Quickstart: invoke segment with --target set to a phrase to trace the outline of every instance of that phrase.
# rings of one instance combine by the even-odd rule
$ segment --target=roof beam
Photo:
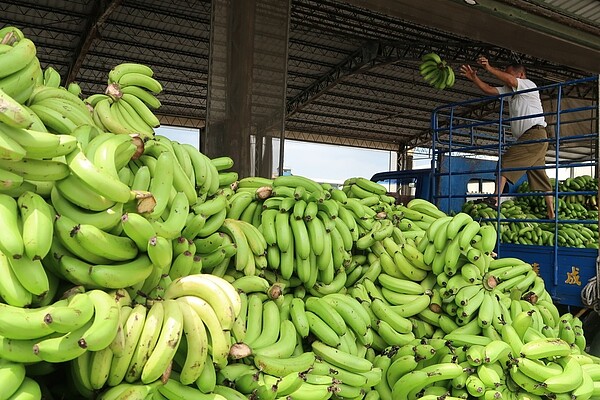
[[[77,74],[82,65],[85,58],[93,42],[98,36],[98,31],[114,10],[121,4],[122,0],[110,0],[106,1],[99,1],[92,3],[95,5],[93,10],[87,20],[86,27],[82,39],[74,52],[75,57],[70,64],[65,85],[74,81]]]
[[[476,40],[492,44],[543,59],[594,73],[600,73],[600,37],[567,26],[563,26],[552,20],[531,14],[492,0],[481,0],[474,6],[470,6],[461,0],[446,1],[432,0],[421,0],[417,3],[413,0],[343,0],[344,2],[392,16],[422,24]],[[556,27],[558,34],[548,33],[548,26]]]
[[[286,113],[286,119],[298,112],[304,107],[308,105],[338,83],[346,76],[355,73],[370,62],[374,60],[377,56],[378,42],[374,41],[369,41],[356,50],[335,66],[329,71],[316,80],[309,86],[287,102]]]

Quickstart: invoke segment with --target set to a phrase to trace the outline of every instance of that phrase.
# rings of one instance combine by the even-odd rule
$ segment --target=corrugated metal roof
[[[462,62],[471,62],[480,54],[487,54],[497,66],[518,58],[528,65],[530,77],[540,85],[585,76],[581,71],[432,28],[351,5],[341,0],[292,0],[287,87],[287,98],[291,113],[285,128],[315,140],[319,135],[343,138],[345,143],[383,142],[391,149],[428,131],[431,110],[440,104],[482,96],[470,82],[459,77],[453,89],[441,91],[434,89],[422,80],[417,71],[420,56],[429,51],[436,51],[457,69]],[[160,98],[163,105],[159,112],[165,116],[203,120],[206,116],[206,104],[211,8],[211,0],[122,0],[99,29],[74,79],[80,83],[85,95],[104,91],[108,71],[115,65],[127,61],[144,63],[152,67],[165,89]],[[38,46],[38,54],[43,66],[53,65],[65,79],[77,58],[79,50],[99,12],[97,0],[0,0],[0,25],[13,24],[20,27]],[[535,0],[546,6],[597,23],[600,16],[600,1]],[[355,53],[376,49],[375,58],[351,73],[341,73],[339,68],[352,60]],[[313,94],[311,88],[319,78],[339,74],[334,83]],[[304,94],[309,101],[293,102]],[[257,74],[258,79],[269,79],[267,74]]]
[[[545,0],[541,1],[539,0],[534,2],[548,7],[563,14],[600,27],[600,1],[596,0]]]

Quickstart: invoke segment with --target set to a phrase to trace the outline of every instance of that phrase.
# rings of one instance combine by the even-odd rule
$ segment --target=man
[[[489,96],[516,92],[537,87],[534,82],[526,78],[526,71],[524,66],[519,64],[510,65],[503,71],[492,66],[486,57],[479,57],[477,61],[483,68],[501,81],[505,86],[495,87],[484,82],[477,76],[477,72],[469,65],[462,65],[460,69],[462,74],[471,81],[482,91]],[[501,168],[522,168],[544,166],[548,142],[512,146],[502,155]],[[547,139],[546,123],[543,115],[511,121],[511,133],[518,142],[543,139]],[[509,105],[509,116],[513,118],[542,114],[543,110],[538,90],[505,97]],[[549,179],[544,169],[527,170],[527,176],[531,190],[548,192],[553,190]],[[523,171],[502,171],[496,186],[491,205],[498,207],[498,194],[502,193],[507,181],[514,183],[523,175]],[[554,219],[554,207],[553,196],[547,195],[545,197],[548,219]]]

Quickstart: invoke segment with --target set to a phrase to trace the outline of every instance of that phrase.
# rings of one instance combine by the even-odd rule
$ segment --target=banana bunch
[[[532,321],[530,313],[524,313],[520,320],[503,326],[502,335],[494,339],[486,336],[458,337],[448,340],[448,336],[428,339],[417,339],[403,346],[388,347],[375,357],[374,364],[382,368],[382,379],[377,388],[381,399],[426,397],[481,398],[531,398],[552,397],[564,394],[570,398],[591,398],[598,395],[594,390],[594,371],[598,370],[593,356],[577,353],[562,339],[544,336],[526,324]]]
[[[21,398],[41,399],[41,391],[40,387],[36,381],[26,376],[26,369],[24,364],[0,358],[0,399]]]
[[[152,110],[160,107],[160,101],[154,96],[162,92],[162,85],[154,78],[152,69],[145,65],[134,63],[124,63],[116,66],[109,72],[108,86],[104,94],[95,94],[86,98],[85,102],[93,108],[93,119],[97,126],[103,130],[117,134],[129,134],[136,133],[145,138],[153,138],[155,128],[159,126],[160,122]]]
[[[382,186],[360,177],[346,179],[341,190],[300,176],[239,178],[229,157],[208,158],[194,148],[153,133],[160,86],[148,66],[124,63],[110,71],[107,92],[80,100],[81,88],[76,83],[61,88],[59,72],[48,66],[29,93],[9,96],[0,90],[0,223],[7,234],[0,236],[0,378],[0,399],[59,395],[71,398],[139,399],[350,399],[557,398],[586,399],[598,396],[600,360],[587,354],[581,321],[569,313],[560,315],[542,281],[528,264],[517,258],[493,259],[497,240],[544,244],[554,239],[545,223],[503,223],[497,233],[491,220],[499,214],[484,204],[466,203],[464,212],[448,216],[431,203],[418,199],[398,205]],[[593,226],[561,226],[558,240],[565,245],[584,246],[598,240]],[[525,219],[544,211],[539,199],[528,203],[520,199],[502,204],[501,217]],[[451,69],[438,58],[427,54],[422,68],[439,89],[451,85]],[[585,197],[560,198],[559,214],[575,217],[594,216]],[[0,61],[24,40],[17,31],[1,30]],[[590,179],[578,178],[562,184],[570,190],[591,189]]]
[[[500,223],[500,238],[503,243],[514,243],[528,245],[534,245],[553,246],[555,241],[554,227],[551,223],[510,221]],[[599,234],[595,228],[597,224],[585,224],[559,223],[557,241],[559,246],[586,248],[597,248]],[[517,200],[509,200],[502,203],[500,211],[500,219],[546,219],[545,205],[537,206],[531,205],[544,200],[524,197]],[[578,203],[568,203],[560,198],[558,211],[559,219],[571,220],[575,219],[592,220],[597,219],[596,211],[587,210],[584,206]],[[470,201],[463,205],[462,212],[470,214],[473,218],[491,219],[492,221],[481,221],[482,225],[496,226],[497,212],[484,203],[476,204]]]
[[[54,214],[51,208],[41,196],[33,192],[26,191],[16,199],[5,194],[0,194],[0,227],[4,232],[0,241],[0,267],[2,278],[0,282],[0,296],[6,304],[17,307],[23,307],[38,303],[44,299],[54,295],[52,288],[54,279],[50,277],[40,260],[49,253],[53,237],[53,222]]]
[[[118,323],[118,334],[109,346],[82,354],[72,362],[74,370],[78,371],[77,381],[80,394],[84,396],[107,386],[119,387],[125,383],[132,384],[141,382],[148,385],[168,379],[172,372],[181,386],[197,383],[201,386],[209,369],[216,365],[222,367],[226,365],[231,344],[229,331],[240,308],[239,295],[229,283],[214,275],[190,275],[172,282],[165,291],[165,300],[155,301],[149,306],[140,303],[123,305]]]
[[[452,87],[455,81],[455,74],[451,66],[441,59],[440,56],[432,52],[422,56],[419,71],[424,80],[437,89],[441,90]]]
[[[22,308],[2,304],[1,316],[3,321],[3,327],[0,335],[4,344],[0,359],[23,363],[34,363],[42,361],[58,363],[75,359],[88,351],[96,351],[108,347],[117,335],[119,320],[120,306],[116,298],[125,294],[112,295],[99,289],[83,293],[77,293],[65,299],[57,301],[47,306],[39,307],[30,311]]]
[[[395,202],[395,198],[387,195],[387,191],[385,187],[379,184],[362,177],[351,178],[346,179],[342,187],[342,191],[346,194],[347,199],[342,197],[338,200],[344,204],[348,198],[358,199],[362,204],[370,207],[377,212],[393,213],[393,206]]]
[[[352,249],[359,235],[357,219],[364,218],[363,226],[372,227],[374,211],[356,199],[349,200],[342,190],[324,188],[315,182],[301,176],[282,176],[272,180],[261,178],[244,178],[237,183],[235,192],[229,199],[228,219],[238,219],[259,228],[266,245],[266,260],[262,261],[262,269],[268,265],[286,280],[296,275],[311,290],[322,295],[339,291],[346,283],[347,275],[343,268],[350,263]],[[250,270],[254,269],[250,260]],[[262,253],[262,247],[256,249]],[[255,251],[254,256],[261,255]]]
[[[83,101],[78,95],[72,93],[63,87],[56,87],[41,85],[35,88],[27,103],[29,107],[41,121],[48,130],[50,132],[57,134],[71,134],[78,127],[84,125],[95,125],[89,109]]]
[[[332,294],[321,297],[300,298],[290,294],[283,295],[272,288],[264,278],[246,276],[234,281],[233,285],[241,290],[242,310],[232,329],[233,339],[237,342],[231,347],[230,358],[238,360],[251,356],[255,369],[249,364],[231,363],[219,371],[225,381],[234,382],[236,389],[245,394],[259,396],[255,398],[272,398],[282,395],[299,396],[304,393],[311,398],[328,398],[333,394],[339,398],[354,398],[371,389],[380,380],[380,370],[376,368],[365,358],[371,344],[372,337],[368,315],[357,300],[342,294]],[[302,339],[313,336],[312,351],[304,352]]]
[[[142,399],[151,399],[160,398],[160,394],[157,389],[161,386],[161,382],[156,382],[151,384],[138,384],[122,383],[116,386],[110,388],[102,392],[99,396],[95,397],[99,400],[115,400],[131,398]],[[93,392],[91,396],[96,396]]]
[[[39,119],[31,110],[0,89],[0,106],[2,110],[0,114],[0,122],[14,128],[23,128],[27,129],[35,126],[37,130],[45,131],[45,128],[41,122],[38,123]]]
[[[47,66],[43,71],[43,86],[58,88],[61,86],[61,78],[60,74],[56,69],[51,66]]]
[[[0,71],[0,89],[9,96],[19,103],[24,104],[30,97],[35,87],[43,83],[43,73],[38,59],[36,56],[36,48],[34,43],[30,39],[26,38],[18,28],[11,26],[6,26],[0,30]]]

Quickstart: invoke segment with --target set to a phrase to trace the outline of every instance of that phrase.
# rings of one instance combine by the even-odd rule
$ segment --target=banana
[[[285,253],[290,249],[293,238],[292,229],[290,225],[290,218],[288,213],[284,212],[279,212],[276,217],[275,222],[275,228],[276,232],[277,244],[281,252]]]
[[[165,316],[158,341],[142,370],[141,379],[142,383],[148,383],[156,381],[167,369],[177,350],[182,336],[183,326],[183,315],[177,301],[168,299],[163,302]]]
[[[151,307],[145,317],[143,328],[134,347],[133,354],[129,363],[127,372],[125,375],[125,380],[130,383],[140,379],[143,367],[147,361],[158,341],[165,316],[164,307],[162,302],[155,302]],[[184,307],[180,304],[182,311]],[[184,324],[186,315],[184,313]],[[203,343],[199,341],[199,346]],[[205,366],[203,362],[202,367]]]
[[[0,108],[2,111],[0,114],[0,122],[9,126],[16,128],[28,129],[34,124],[34,120],[32,117],[23,106],[1,88],[0,89]]]
[[[161,141],[157,140],[145,141],[144,155],[153,156],[157,158],[161,157],[166,152],[165,156],[172,159],[168,162],[172,163],[173,169],[173,186],[177,192],[184,192],[191,206],[197,202],[197,194],[194,186],[194,182],[190,181],[178,160],[174,152],[171,148],[164,140]],[[156,167],[154,171],[158,171]]]
[[[150,221],[156,231],[159,235],[171,240],[179,236],[185,225],[187,216],[189,215],[189,202],[184,192],[177,192],[173,199],[168,215],[164,220],[159,220],[151,219]]]
[[[35,159],[48,159],[65,155],[74,150],[77,144],[77,140],[73,136],[67,135],[56,135],[45,132],[11,127],[5,124],[0,124],[0,136],[2,139],[3,159],[12,160],[19,160],[25,157]],[[23,156],[20,156],[22,148],[24,152]]]
[[[30,292],[22,285],[13,271],[8,257],[2,252],[0,252],[0,296],[4,302],[12,306],[19,307],[24,307],[30,305],[33,300],[32,293]]]
[[[309,327],[311,333],[319,340],[328,345],[336,347],[340,346],[341,342],[340,336],[324,321],[314,313],[309,311],[305,312]]]
[[[523,356],[532,359],[537,359],[553,357],[566,357],[571,353],[569,344],[562,339],[554,338],[546,338],[542,339],[539,339],[526,343],[521,347],[520,352]]]
[[[409,294],[418,295],[424,294],[425,291],[422,285],[416,282],[399,279],[386,274],[380,274],[377,278],[382,287],[386,288],[397,293]]]
[[[582,376],[582,380],[580,386],[571,392],[571,398],[576,399],[587,399],[591,398],[595,390],[595,386],[594,381],[588,374],[584,372]]]
[[[244,222],[226,218],[219,230],[229,235],[233,240],[237,247],[235,265],[236,270],[241,271],[245,269],[253,260],[251,260],[252,254],[252,249],[249,243],[249,236],[245,234],[242,224],[248,224]],[[257,243],[258,240],[254,240],[254,249],[260,253],[263,244]],[[266,242],[265,245],[262,254],[266,249]],[[254,235],[253,231],[252,235]]]
[[[152,138],[154,135],[154,131],[130,104],[126,101],[117,101],[112,104],[110,108],[115,108],[115,112],[120,118],[121,123],[132,129],[134,131],[140,134],[141,137],[146,138]]]
[[[94,120],[99,122],[100,125],[107,131],[116,134],[129,134],[136,133],[133,129],[123,124],[116,112],[113,100],[109,98],[107,99],[103,99],[97,102],[94,107],[93,116]]]
[[[136,148],[132,140],[132,137],[128,135],[109,135],[106,139],[99,143],[93,152],[88,152],[86,148],[86,155],[100,171],[115,178],[118,177],[118,171],[127,164],[135,152]],[[118,160],[122,157],[124,161],[120,164]]]
[[[52,108],[40,103],[30,105],[31,111],[35,113],[47,128],[49,132],[66,135],[70,134],[80,126],[84,124],[87,120],[75,123],[64,114],[53,106]]]
[[[444,380],[451,380],[463,373],[463,369],[460,365],[452,363],[441,363],[426,367],[422,369],[410,372],[403,376],[393,385],[392,390],[393,398],[397,398],[401,399],[405,398],[409,398],[409,393],[416,393],[418,392],[427,385]]]
[[[583,377],[584,373],[580,364],[575,358],[568,356],[563,356],[565,357],[558,358],[556,362],[563,368],[561,373],[550,377],[544,380],[543,384],[546,390],[552,393],[565,393],[570,392],[579,388],[583,381]]]
[[[303,219],[295,219],[291,214],[290,216],[289,225],[291,228],[294,244],[294,249],[297,256],[304,260],[308,259],[311,251],[309,238],[307,228]]]
[[[126,261],[134,259],[138,253],[138,249],[134,241],[130,238],[110,234],[92,225],[86,224],[78,224],[71,232],[71,236],[74,236],[80,245],[87,251],[107,260],[118,261]]]
[[[153,265],[147,255],[143,254],[130,261],[116,264],[98,264],[89,269],[89,276],[96,285],[105,288],[122,288],[131,286],[144,281],[152,272]]]
[[[2,326],[0,329],[0,335],[9,339],[34,339],[43,337],[54,333],[54,330],[44,322],[44,317],[45,313],[51,310],[53,306],[30,310],[3,304],[1,304],[0,309],[2,311],[1,316]]]
[[[279,331],[279,339],[275,342],[273,344],[258,348],[254,347],[252,350],[254,355],[259,355],[283,359],[288,358],[292,356],[297,343],[297,335],[295,325],[291,320],[281,320],[281,325]]]
[[[119,83],[120,87],[137,86],[146,89],[155,94],[162,92],[162,85],[155,79],[152,76],[147,69],[139,69],[142,68],[137,66],[138,70],[133,70],[129,65],[128,71],[121,73],[117,72],[113,74],[113,77],[117,78],[115,81]]]
[[[143,102],[149,107],[153,109],[157,109],[161,106],[161,102],[153,95],[142,88],[135,86],[128,86],[126,87],[121,87],[121,92],[124,94],[129,94],[139,99]]]
[[[174,177],[174,158],[171,153],[167,152],[161,153],[156,162],[156,171],[161,171],[160,174],[154,173],[150,182],[150,191],[153,195],[156,201],[154,209],[150,214],[151,217],[158,217],[163,214],[169,203],[169,199],[173,185]]]
[[[17,42],[6,52],[1,55],[0,60],[0,65],[3,70],[0,74],[0,78],[4,78],[10,75],[18,72],[33,60],[36,54],[36,49],[34,43],[29,39],[21,37],[17,37]]]
[[[333,365],[351,372],[362,373],[370,371],[373,367],[371,362],[363,358],[347,353],[341,351],[335,348],[318,341],[315,341],[311,344],[314,354],[329,363]]]
[[[43,78],[43,74],[38,57],[34,57],[24,68],[19,71],[1,79],[0,82],[0,89],[4,91],[7,95],[12,97],[15,101],[23,104],[27,103],[35,89],[36,85],[40,83]]]
[[[50,287],[49,279],[44,267],[39,259],[33,260],[25,256],[18,258],[9,258],[9,262],[13,272],[19,282],[23,287],[34,295],[39,296],[43,296],[49,291]]]
[[[299,298],[293,298],[290,305],[290,315],[291,319],[295,326],[298,333],[302,338],[306,338],[309,334],[309,323],[306,314],[304,301]]]
[[[8,399],[16,393],[22,384],[26,376],[25,377],[26,370],[24,365],[20,363],[17,363],[6,360],[0,360],[0,398],[4,399]]]
[[[400,333],[409,333],[412,329],[412,323],[407,319],[399,315],[396,315],[392,309],[383,300],[379,299],[374,299],[371,303],[371,307],[370,307],[374,314],[378,319],[383,320],[387,323],[396,331]]]
[[[281,175],[273,180],[273,187],[286,186],[295,188],[297,186],[303,186],[309,193],[316,192],[322,192],[323,190],[319,184],[312,180],[308,178],[300,176],[287,176]]]
[[[312,297],[314,298],[308,298],[305,303],[305,309],[314,313],[335,331],[337,335],[341,336],[345,334],[348,329],[344,320],[335,308],[325,300]]]
[[[253,361],[256,367],[263,372],[270,375],[278,377],[283,377],[293,373],[303,372],[309,370],[315,363],[315,354],[311,351],[307,351],[298,356],[283,359],[261,355],[255,356]]]
[[[73,99],[62,94],[68,91],[62,89],[47,89],[46,92],[61,92],[56,97],[39,100],[40,97],[46,97],[38,95],[39,91],[34,93],[35,99],[31,103],[32,110],[37,110],[41,109],[45,110],[45,114],[40,115],[40,119],[52,129],[53,125],[57,125],[62,122],[61,127],[54,129],[59,133],[68,134],[71,132],[63,132],[62,125],[75,126],[75,128],[84,125],[92,125],[94,122],[90,111],[83,101],[78,98]],[[47,114],[51,114],[55,120],[60,118],[62,121],[54,123],[52,120],[47,120]]]
[[[98,390],[104,387],[108,379],[113,358],[113,353],[111,349],[107,347],[107,348],[101,350],[90,354],[86,353],[79,357],[89,357],[89,378],[91,389]],[[77,368],[76,366],[72,366],[72,368]]]
[[[165,293],[165,298],[175,298],[183,296],[190,295],[201,297],[210,304],[212,308],[219,311],[219,321],[225,330],[231,329],[234,321],[241,308],[241,301],[235,288],[221,278],[206,274],[199,274],[184,277],[174,280]]]
[[[131,399],[146,399],[157,390],[157,387],[163,383],[159,381],[160,382],[155,382],[148,385],[142,384],[133,384],[123,383],[109,389],[98,397],[98,400],[108,400]]]
[[[11,127],[3,123],[0,123],[0,158],[6,160],[11,160],[15,161],[23,159],[27,153],[26,149],[21,146],[21,144],[13,138],[11,136],[8,132],[17,131],[25,131],[24,129],[16,128]]]
[[[121,319],[124,321],[122,327],[124,334],[124,345],[122,353],[118,356],[115,356],[112,361],[108,377],[108,384],[112,386],[120,384],[123,380],[132,381],[132,376],[137,375],[139,380],[141,373],[142,366],[138,365],[136,366],[139,370],[132,370],[131,365],[132,359],[138,345],[139,340],[144,329],[147,316],[147,311],[145,306],[138,304],[129,312],[128,316]],[[160,329],[158,329],[157,336]]]
[[[267,301],[263,303],[262,310],[262,327],[259,335],[254,338],[247,337],[244,342],[252,348],[261,348],[275,343],[279,335],[279,330],[281,322],[279,309],[277,305],[274,301]]]
[[[109,83],[118,82],[120,78],[124,75],[128,73],[139,73],[151,77],[153,76],[153,72],[151,68],[143,64],[135,63],[121,63],[111,69],[108,74]]]
[[[0,227],[4,233],[4,234],[0,236],[0,249],[10,258],[21,257],[24,253],[24,245],[20,230],[18,206],[17,201],[13,198],[4,194],[0,194]]]
[[[190,384],[196,381],[200,376],[204,367],[208,351],[208,339],[206,330],[202,321],[194,309],[187,303],[182,301],[178,302],[183,314],[183,330],[186,338],[187,348],[186,360],[181,370],[179,381],[184,384]]]
[[[455,215],[449,223],[446,229],[446,234],[449,240],[453,240],[458,234],[460,230],[468,224],[473,221],[472,217],[468,214],[462,212]]]
[[[121,218],[121,224],[124,234],[132,240],[133,240],[139,251],[147,251],[151,239],[157,235],[151,223],[145,218],[139,214],[135,213],[124,213]],[[168,258],[169,265],[172,255],[172,254],[170,254]],[[150,258],[154,261],[154,258],[149,254]]]
[[[92,351],[98,351],[109,346],[117,334],[119,322],[119,306],[115,301],[115,299],[105,292],[100,290],[93,290],[87,293],[94,305],[94,319],[92,325],[82,333],[78,342],[80,347]]]
[[[427,294],[420,295],[411,302],[405,304],[401,302],[395,300],[397,296],[393,296],[393,292],[391,293],[383,289],[382,292],[384,297],[388,302],[392,304],[391,309],[397,314],[405,318],[413,316],[418,314],[425,309],[429,307],[430,302],[430,298]]]
[[[16,161],[0,160],[0,168],[17,174],[27,180],[40,181],[56,181],[64,178],[69,175],[69,169],[65,163],[57,160],[41,160],[26,158]]]
[[[519,357],[513,360],[519,371],[527,376],[532,379],[541,383],[547,379],[554,376],[560,375],[562,372],[562,368],[556,368],[548,366],[544,363],[540,361],[536,360],[531,360],[527,358]]]
[[[466,251],[471,246],[471,242],[478,233],[481,227],[477,221],[471,221],[464,227],[458,237],[459,241],[459,246],[461,251]]]
[[[131,198],[129,187],[114,177],[103,172],[91,162],[79,148],[66,156],[68,166],[71,172],[87,184],[92,189],[107,199],[120,203],[126,203]]]
[[[38,383],[33,379],[25,376],[21,384],[13,395],[7,398],[17,400],[22,399],[29,399],[36,400],[42,398],[42,394],[41,389]]]
[[[199,193],[206,193],[209,195],[216,193],[218,189],[218,172],[215,167],[210,161],[211,160],[192,146],[187,144],[181,144],[183,146],[190,156],[194,169],[196,181],[196,186],[198,189]]]
[[[68,305],[57,307],[57,303],[52,307],[46,311],[43,320],[52,330],[61,333],[66,333],[70,331],[78,329],[92,319],[94,315],[94,304],[86,293],[78,293],[69,299]]]
[[[362,307],[358,301],[346,295],[339,293],[325,295],[322,299],[331,304],[342,317],[350,329],[355,332],[358,340],[360,341],[369,336],[369,328],[371,320],[369,315],[366,310]]]
[[[229,348],[230,346],[228,337],[219,322],[218,312],[210,306],[210,304],[198,297],[190,296],[184,296],[177,299],[177,301],[183,301],[190,305],[204,323],[210,335],[211,343],[211,352],[213,361],[216,365],[223,366],[227,363],[227,356],[229,353]]]
[[[89,320],[85,325],[78,329],[57,337],[50,336],[50,337],[43,338],[33,345],[33,354],[42,360],[55,363],[69,361],[77,358],[87,351],[84,347],[80,346],[80,340],[83,334],[92,326],[93,321]]]

